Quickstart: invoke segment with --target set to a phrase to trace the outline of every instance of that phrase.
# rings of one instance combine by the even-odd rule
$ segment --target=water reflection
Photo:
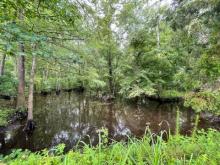
[[[29,149],[34,151],[52,147],[60,143],[65,143],[68,149],[72,148],[80,140],[81,140],[87,143],[97,144],[98,141],[97,130],[104,126],[109,130],[109,139],[120,140],[125,138],[129,135],[130,136],[142,137],[148,124],[152,132],[157,133],[161,131],[170,129],[172,133],[175,131],[176,115],[176,111],[177,105],[173,104],[161,104],[153,102],[149,102],[144,106],[131,105],[120,102],[113,104],[105,103],[91,100],[84,96],[74,93],[62,93],[58,96],[54,94],[46,96],[35,96],[34,117],[37,124],[37,127],[32,136],[26,136],[24,132],[22,131],[24,123],[18,123],[19,126],[14,129],[9,130],[5,133],[0,135],[1,149],[0,147],[1,152],[6,152],[13,148],[18,148]],[[191,110],[185,110],[179,106],[180,111],[180,121],[181,133],[188,134],[192,129],[195,116]],[[200,127],[211,127],[207,124]]]

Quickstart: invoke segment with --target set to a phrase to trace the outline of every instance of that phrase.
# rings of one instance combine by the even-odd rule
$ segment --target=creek
[[[60,143],[66,143],[66,150],[73,148],[80,140],[86,143],[94,145],[98,143],[98,135],[97,131],[103,127],[108,129],[108,138],[117,141],[124,140],[129,136],[138,138],[143,136],[148,125],[153,133],[158,133],[161,131],[169,131],[174,134],[176,125],[177,109],[180,111],[179,125],[181,134],[189,135],[193,131],[195,120],[195,115],[192,110],[185,108],[181,105],[172,103],[160,103],[152,101],[148,101],[143,105],[137,105],[137,104],[120,101],[116,101],[113,103],[109,103],[95,100],[85,96],[86,95],[72,92],[61,92],[59,96],[54,93],[46,96],[39,95],[35,95],[34,100],[34,119],[37,125],[37,126],[32,135],[27,135],[23,130],[26,120],[18,121],[8,126],[6,130],[0,133],[0,153],[7,153],[16,148],[27,149],[34,151],[38,151],[46,148],[50,149]],[[212,123],[206,120],[201,120],[198,124],[198,129],[203,129],[214,128],[220,130],[219,124]]]

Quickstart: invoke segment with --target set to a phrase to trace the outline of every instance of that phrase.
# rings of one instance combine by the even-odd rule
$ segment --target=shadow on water
[[[22,130],[25,124],[25,121],[15,123],[3,133],[0,133],[0,152],[3,153],[10,152],[10,150],[16,148],[29,149],[33,151],[37,151],[46,148],[50,148],[60,143],[65,143],[68,149],[73,148],[79,140],[81,140],[87,143],[98,144],[98,139],[97,130],[103,127],[107,128],[109,132],[109,139],[122,140],[129,136],[142,137],[148,124],[152,132],[157,133],[163,130],[175,132],[176,120],[176,115],[177,105],[180,110],[180,132],[183,134],[190,134],[193,128],[195,118],[195,114],[191,110],[187,110],[182,107],[175,104],[160,104],[156,102],[147,102],[144,106],[122,103],[124,102],[108,103],[91,100],[83,95],[76,93],[61,93],[58,95],[54,94],[45,96],[35,95],[34,106],[34,119],[37,123],[37,127],[31,136],[27,136]],[[212,127],[216,128],[216,125],[212,125],[203,121],[197,127],[206,129]]]

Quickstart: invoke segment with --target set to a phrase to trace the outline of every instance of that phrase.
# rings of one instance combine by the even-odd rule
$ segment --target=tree
[[[29,88],[28,103],[28,113],[27,122],[25,130],[29,132],[34,130],[35,124],[34,126],[33,117],[33,102],[34,86],[35,73],[36,67],[36,58],[34,55],[32,58],[32,66],[30,76]]]
[[[19,43],[20,50],[20,54],[17,59],[18,71],[18,87],[17,104],[17,109],[22,109],[26,108],[25,97],[25,58],[24,54],[25,52],[24,43],[22,42]],[[21,9],[19,9],[19,14],[18,12],[19,18],[20,19],[18,20],[23,21],[24,17],[24,11]]]
[[[0,75],[1,77],[4,73],[5,62],[6,56],[4,53],[2,56],[2,59],[0,61]]]

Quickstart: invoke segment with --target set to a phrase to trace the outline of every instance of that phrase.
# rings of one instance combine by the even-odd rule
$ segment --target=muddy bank
[[[24,120],[27,116],[27,111],[16,110],[16,101],[15,97],[11,97],[10,99],[4,99],[6,98],[0,99],[0,114],[1,112],[0,121],[1,121],[0,130],[1,132],[8,129],[6,128],[10,125],[11,125],[17,121],[19,121]]]
[[[62,92],[77,92],[82,93],[86,90],[85,89],[84,87],[74,87],[76,88],[62,89],[55,89],[45,90],[37,91],[36,94],[40,94],[44,96],[51,94],[55,92],[57,96],[58,95]]]
[[[220,125],[220,115],[216,115],[212,113],[208,112],[201,112],[200,115],[200,119],[207,121],[209,121],[211,123],[219,123]]]
[[[11,95],[4,95],[0,94],[0,99],[9,100],[15,99],[16,97],[17,96]]]
[[[154,95],[152,96],[145,96],[146,99],[153,101],[157,101],[162,103],[166,103],[179,102],[183,102],[184,101],[184,97],[166,97]]]

